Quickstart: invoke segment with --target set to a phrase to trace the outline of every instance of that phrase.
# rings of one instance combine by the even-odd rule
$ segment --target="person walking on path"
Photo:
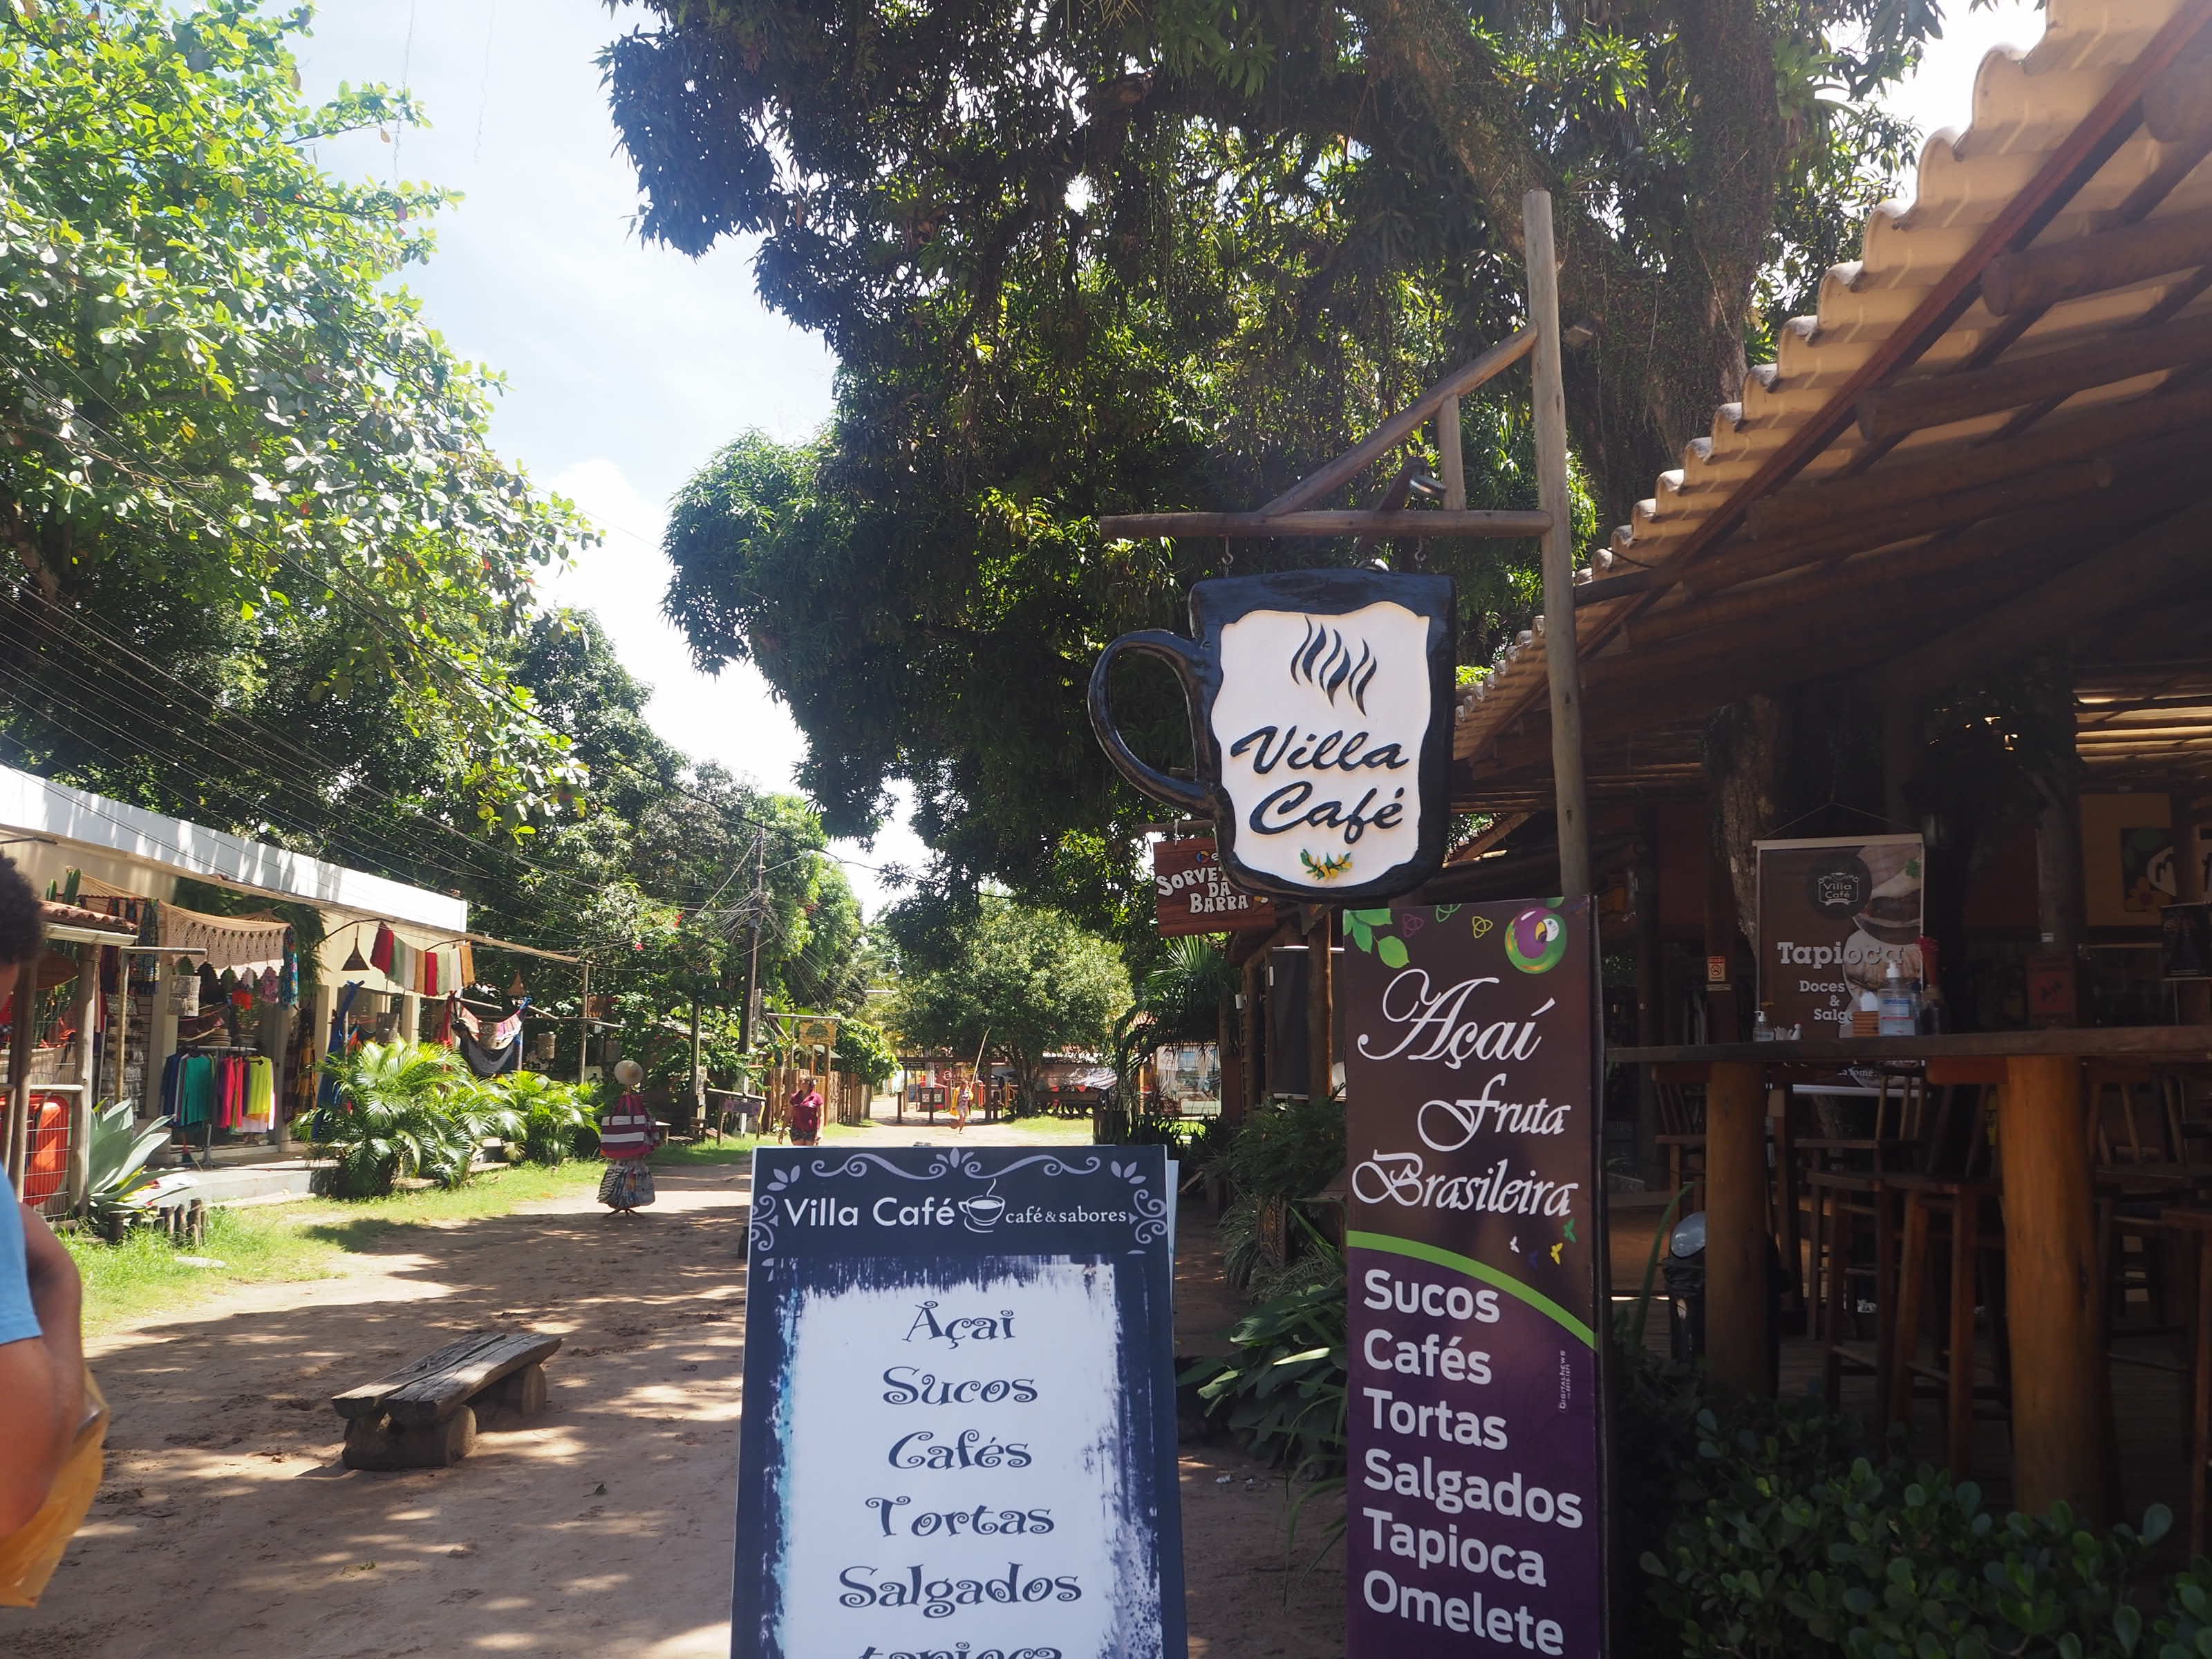
[[[648,1159],[667,1137],[665,1130],[646,1109],[641,1096],[635,1091],[644,1075],[636,1061],[624,1058],[614,1068],[616,1079],[624,1090],[611,1113],[602,1117],[599,1127],[601,1156],[609,1162],[598,1192],[599,1200],[618,1215],[629,1215],[655,1202],[654,1183]]]
[[[818,1144],[823,1106],[823,1098],[814,1086],[812,1078],[803,1079],[799,1087],[793,1095],[790,1104],[789,1141],[793,1146],[811,1146]]]

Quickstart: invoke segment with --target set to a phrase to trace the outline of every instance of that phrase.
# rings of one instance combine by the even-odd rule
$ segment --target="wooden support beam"
[[[1583,697],[1574,594],[1574,557],[1559,307],[1558,268],[1550,195],[1531,190],[1523,198],[1523,246],[1527,266],[1529,324],[1539,334],[1533,358],[1534,425],[1540,503],[1549,521],[1542,543],[1545,649],[1549,693],[1561,893],[1571,901],[1593,891],[1583,743]]]
[[[1680,579],[1666,568],[1630,570],[1621,574],[1595,578],[1574,586],[1574,600],[1577,608],[1601,604],[1660,588],[1675,586]]]
[[[1764,1070],[1753,1064],[1724,1063],[1712,1066],[1706,1091],[1706,1314],[1708,1359],[1714,1381],[1741,1394],[1765,1397],[1773,1393],[1769,1370],[1767,1170]]]
[[[1634,663],[1645,651],[1695,633],[1808,607],[1833,608],[1838,611],[1867,612],[1901,601],[1918,607],[1929,586],[1978,585],[1985,599],[1997,578],[2013,577],[2014,564],[2029,562],[2033,549],[2048,544],[2044,538],[2033,544],[2003,537],[1974,534],[1893,548],[1802,574],[1790,580],[1729,586],[1713,597],[1698,596],[1668,610],[1650,611],[1636,635],[1636,649],[1620,657],[1601,659],[1600,662]]]
[[[2212,264],[2212,209],[2151,219],[2073,240],[2023,249],[1993,259],[1984,274],[1983,295],[1989,310],[2001,317],[2027,310],[2040,310],[2075,297],[2122,287]]]
[[[2109,541],[2118,531],[2194,499],[2198,492],[2194,469],[2160,464],[2137,471],[2133,461],[2152,452],[2138,451],[2116,488],[2002,512],[1966,526],[1942,528],[1935,537],[1905,546],[1912,538],[1898,518],[1869,527],[1867,539],[1855,545],[1784,538],[1758,544],[1738,542],[1692,575],[1686,587],[1692,602],[1708,603],[1709,596],[1812,564],[1839,568],[1838,562],[1852,556],[1924,558],[1933,568],[1954,568],[1984,555],[1998,556],[2064,540],[2078,547]],[[1977,504],[1984,507],[1994,496],[1978,495]],[[2177,434],[2176,444],[2187,441],[2191,434]],[[1646,625],[1658,618],[1647,611]]]
[[[2208,528],[2202,501],[2066,570],[2041,585],[1907,652],[1873,672],[1887,695],[1913,696],[1936,690],[1982,666],[2021,657],[2045,640],[2057,637],[2203,572]]]
[[[2124,453],[2124,447],[2212,423],[2212,386],[2090,410],[2000,445],[1949,446],[1924,456],[1910,452],[1871,472],[1842,479],[1802,484],[1754,506],[1747,515],[1746,529],[1761,542],[1802,533],[1823,533],[1850,516],[1869,516],[2003,481],[2027,478],[2067,462]]]
[[[1262,507],[1261,515],[1280,515],[1322,498],[1346,484],[1419,428],[1449,401],[1455,399],[1486,382],[1529,353],[1536,344],[1534,330],[1526,329],[1492,348],[1433,386],[1412,404],[1384,422],[1369,439],[1305,477]]]
[[[2100,1528],[2106,1518],[2108,1414],[2102,1286],[2094,1223],[2081,1062],[2062,1056],[2020,1056],[2006,1060],[2007,1079],[1999,1095],[1997,1140],[2004,1195],[2005,1260],[2011,1364],[2015,1507],[2031,1516],[2041,1516],[2060,1499],[2074,1506],[2082,1525]]]
[[[1105,538],[1192,536],[1241,538],[1376,536],[1411,536],[1431,538],[1479,538],[1529,539],[1542,536],[1552,524],[1551,514],[1539,511],[1478,511],[1333,509],[1284,513],[1230,513],[1178,512],[1111,515],[1098,520],[1099,533]]]
[[[1325,1103],[1333,1091],[1334,1014],[1333,954],[1335,913],[1333,908],[1323,906],[1318,925],[1308,936],[1308,1101]]]
[[[1987,416],[2165,369],[2188,367],[2212,360],[2212,315],[2192,317],[2154,329],[2115,334],[1962,373],[1928,377],[1872,389],[1858,401],[1858,423],[1863,438],[1873,442],[1887,441],[1909,433]]]
[[[1437,411],[1437,444],[1445,492],[1443,506],[1447,511],[1466,511],[1468,502],[1465,477],[1461,403],[1457,395],[1445,400]]]
[[[1960,488],[1940,495],[1899,504],[1883,511],[1863,510],[1842,516],[1824,532],[1803,530],[1779,538],[1802,555],[1802,562],[1817,562],[1923,535],[1957,529],[1996,515],[2068,502],[2110,489],[2121,471],[2110,456],[2100,455],[2041,468],[2032,473],[1973,488]],[[2205,441],[2200,433],[2185,434],[2189,443],[2200,446]]]
[[[1454,849],[1447,857],[1446,863],[1452,865],[1468,863],[1479,859],[1499,845],[1533,816],[1528,811],[1509,811],[1497,814],[1487,827],[1462,847]]]

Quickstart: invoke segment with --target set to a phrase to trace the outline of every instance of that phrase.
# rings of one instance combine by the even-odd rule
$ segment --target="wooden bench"
[[[373,1470],[448,1467],[471,1454],[478,1428],[498,1419],[526,1420],[542,1413],[548,1400],[543,1364],[561,1347],[562,1338],[533,1334],[484,1332],[461,1338],[400,1370],[332,1397],[331,1406],[346,1424],[343,1462],[349,1468]]]

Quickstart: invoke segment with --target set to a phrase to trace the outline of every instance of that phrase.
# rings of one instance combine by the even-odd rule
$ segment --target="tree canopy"
[[[1094,517],[1130,508],[1256,506],[1520,320],[1522,192],[1541,185],[1556,198],[1568,312],[1596,331],[1568,361],[1573,432],[1589,491],[1577,532],[1614,523],[1741,382],[1747,345],[1763,348],[1894,173],[1911,136],[1868,100],[1907,65],[1939,15],[1921,0],[1665,0],[1559,9],[1419,0],[1050,7],[1015,0],[822,9],[788,0],[635,0],[648,20],[605,53],[609,95],[644,192],[643,233],[694,252],[732,233],[760,237],[757,279],[769,303],[833,344],[842,366],[835,420],[819,441],[791,447],[743,437],[708,465],[678,502],[666,544],[678,568],[667,603],[703,667],[750,659],[788,699],[811,744],[806,784],[839,833],[863,832],[884,809],[887,781],[909,781],[939,864],[929,885],[957,915],[984,878],[1126,920],[1129,832],[1150,811],[1109,780],[1085,731],[1079,690],[1098,646],[1125,628],[1170,624],[1190,582],[1228,568],[1220,543],[1101,544]],[[1462,588],[1462,661],[1481,664],[1534,606],[1533,547],[1399,544],[1390,556],[1452,572]],[[1534,505],[1524,392],[1503,386],[1469,410],[1463,438],[1473,506]],[[1181,721],[1164,679],[1131,677],[1131,721],[1164,763],[1176,758]],[[1235,568],[1368,560],[1376,548],[1248,543]],[[1389,475],[1357,480],[1346,499],[1375,501]]]
[[[901,983],[890,1022],[910,1048],[947,1048],[957,1055],[1004,1055],[1018,1067],[1026,1091],[1049,1051],[1103,1049],[1131,1000],[1129,977],[1116,948],[1055,910],[1027,907],[1000,896],[986,896],[978,914],[960,929],[941,966],[908,975]]]
[[[699,995],[718,1055],[729,1060],[755,927],[765,993],[801,1006],[857,1007],[866,978],[860,908],[805,802],[748,787],[670,748],[646,720],[648,696],[589,615],[544,608],[534,580],[588,539],[583,521],[489,448],[486,426],[498,378],[452,352],[399,281],[433,251],[429,224],[447,195],[430,186],[346,182],[310,159],[316,139],[418,118],[404,92],[359,87],[319,107],[302,100],[289,44],[307,16],[218,0],[188,11],[156,0],[45,0],[0,8],[0,758],[143,805],[467,897],[477,931],[584,955],[641,1042]],[[484,954],[484,972],[524,970],[542,1006],[577,984],[573,971]]]
[[[455,817],[520,829],[580,784],[564,738],[542,719],[513,672],[512,650],[528,623],[532,578],[586,538],[583,521],[491,451],[485,434],[496,377],[453,355],[392,278],[428,253],[439,190],[341,181],[309,159],[317,138],[414,118],[404,94],[363,87],[319,107],[302,100],[286,41],[307,13],[269,17],[248,0],[220,0],[185,14],[153,0],[47,0],[0,14],[0,532],[17,571],[0,603],[0,670],[25,690],[9,722],[25,754],[57,769],[73,769],[129,731],[150,766],[210,764],[196,738],[236,756],[240,722],[273,722],[289,736],[285,781],[244,776],[224,806],[264,799],[268,830],[287,835],[350,792],[364,803],[396,780],[348,763],[395,736]],[[179,715],[159,726],[132,718],[149,678]],[[70,685],[55,661],[112,660],[125,672]]]

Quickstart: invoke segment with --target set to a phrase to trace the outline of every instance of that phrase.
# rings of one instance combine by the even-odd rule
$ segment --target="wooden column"
[[[1267,953],[1264,943],[1243,963],[1240,1013],[1245,1061],[1242,1095],[1234,1106],[1238,1118],[1257,1109],[1267,1085],[1263,1015]],[[1224,1116],[1231,1111],[1230,1103],[1224,1099]]]
[[[2177,901],[2185,903],[2203,902],[2207,896],[2203,866],[2197,849],[2197,829],[2207,817],[2205,796],[2182,790],[2172,796],[2171,819],[2175,854]],[[2184,981],[2176,985],[2178,1015],[2181,1024],[2212,1024],[2212,982]]]
[[[1740,930],[1735,893],[1717,799],[1711,803],[1704,920],[1705,964],[1700,964],[1700,976],[1705,982],[1706,1042],[1734,1042],[1749,1035],[1750,1019],[1744,1006],[1755,1000],[1756,963],[1753,983],[1739,987],[1736,978]],[[1708,963],[1718,957],[1729,978],[1717,984],[1710,980]]]
[[[2041,803],[2036,833],[2039,928],[2046,949],[2077,961],[2084,908],[2079,798],[2071,769],[2055,769],[2032,780]],[[2055,723],[2063,720],[2069,727],[2074,719],[2073,681],[2069,671],[2053,693],[2048,712]]]
[[[1460,398],[1454,397],[1447,399],[1437,410],[1437,434],[1446,511],[1464,511],[1467,506]]]
[[[1331,1091],[1334,1062],[1334,1031],[1333,948],[1335,914],[1334,909],[1323,907],[1318,926],[1308,936],[1308,1098],[1311,1101],[1326,1101]]]
[[[1658,889],[1658,816],[1655,808],[1640,808],[1637,820],[1637,844],[1632,871],[1636,932],[1636,1041],[1639,1046],[1655,1046],[1665,1040],[1660,1026],[1662,990]],[[1637,1165],[1656,1187],[1662,1170],[1656,1139],[1658,1130],[1656,1085],[1650,1066],[1638,1066]]]
[[[1523,197],[1523,236],[1528,287],[1528,325],[1539,336],[1531,356],[1539,505],[1551,518],[1541,541],[1546,656],[1549,684],[1553,775],[1563,895],[1571,900],[1592,892],[1582,735],[1582,689],[1575,629],[1574,553],[1559,312],[1558,271],[1551,200],[1547,191],[1531,191]]]
[[[0,1149],[4,1149],[7,1180],[21,1194],[27,1166],[30,1131],[27,1106],[38,1001],[37,981],[41,956],[36,955],[20,968],[14,992],[4,1133],[0,1133]]]
[[[2081,1063],[2065,1056],[2008,1058],[1997,1127],[2003,1201],[2017,1509],[2038,1516],[2062,1498],[2088,1524],[2101,1527],[2107,1518],[2109,1413],[2102,1310],[2087,1149]]]
[[[1765,1091],[1762,1067],[1751,1062],[1714,1063],[1707,1089],[1706,1134],[1706,1348],[1714,1380],[1746,1395],[1767,1395],[1772,1392],[1769,1373],[1767,1184]]]
[[[79,963],[73,1015],[79,1047],[74,1081],[81,1086],[70,1106],[69,1151],[66,1169],[66,1193],[72,1209],[82,1204],[88,1189],[90,1137],[99,1077],[92,1027],[98,1006],[100,949],[97,945],[79,944],[76,948]]]

